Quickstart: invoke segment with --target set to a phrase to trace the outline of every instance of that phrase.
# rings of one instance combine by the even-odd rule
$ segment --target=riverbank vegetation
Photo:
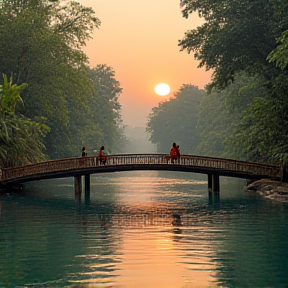
[[[212,80],[205,88],[205,93],[196,87],[192,87],[184,99],[183,95],[187,92],[182,88],[168,101],[160,104],[154,108],[149,118],[147,129],[151,136],[151,141],[159,146],[159,150],[163,147],[168,151],[167,145],[171,145],[173,141],[178,141],[182,152],[188,153],[231,158],[239,160],[254,161],[276,164],[287,164],[288,158],[288,58],[288,4],[286,0],[272,1],[263,0],[255,1],[246,0],[236,1],[204,1],[180,0],[183,16],[188,18],[195,12],[206,21],[200,26],[187,32],[179,43],[180,49],[194,54],[194,58],[200,61],[199,66],[213,71]],[[186,137],[180,138],[175,131],[186,131]],[[188,107],[188,111],[183,110],[178,107]],[[163,121],[164,117],[169,117],[169,121]],[[159,131],[165,131],[162,135]]]
[[[106,64],[100,64],[90,68],[88,56],[83,52],[83,47],[90,38],[93,30],[100,27],[101,23],[91,8],[84,7],[76,1],[22,0],[7,0],[0,3],[0,72],[5,76],[0,78],[0,85],[4,83],[6,76],[10,81],[10,86],[20,88],[17,95],[18,105],[14,105],[8,114],[3,105],[3,99],[7,96],[5,91],[1,91],[2,104],[0,108],[0,166],[25,164],[46,159],[80,156],[82,146],[86,147],[90,155],[103,144],[114,152],[120,145],[123,134],[121,115],[121,107],[117,99],[123,91],[115,76],[115,71]]]
[[[7,166],[20,165],[23,163],[32,162],[36,162],[47,159],[43,151],[44,146],[42,140],[42,139],[50,129],[44,123],[46,119],[39,117],[34,117],[34,119],[30,119],[20,114],[16,114],[15,112],[17,104],[23,104],[22,98],[20,96],[20,92],[27,87],[26,82],[20,85],[12,84],[12,77],[8,81],[6,74],[3,77],[3,85],[0,85],[0,162],[0,166]]]
[[[182,153],[187,153],[277,164],[287,164],[288,158],[288,20],[288,5],[286,0],[257,0],[222,1],[180,0],[183,17],[192,17],[195,12],[205,20],[202,25],[185,33],[183,39],[179,40],[179,49],[193,54],[199,65],[213,71],[212,81],[202,90],[191,84],[183,84],[170,100],[160,104],[152,110],[147,125],[147,130],[150,134],[152,143],[156,144],[160,153],[168,153],[173,142],[178,142]],[[105,63],[90,67],[88,57],[83,51],[83,47],[90,38],[94,29],[100,27],[101,23],[91,8],[84,7],[76,1],[34,0],[7,0],[0,2],[0,83],[1,87],[0,92],[0,166],[11,166],[49,159],[76,156],[80,156],[82,146],[86,147],[89,155],[103,144],[114,152],[122,152],[118,149],[124,141],[121,108],[118,99],[122,92],[121,86],[115,77],[115,71]],[[12,93],[15,88],[16,94]]]

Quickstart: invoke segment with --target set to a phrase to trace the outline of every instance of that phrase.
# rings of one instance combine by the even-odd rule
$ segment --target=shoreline
[[[247,184],[246,189],[248,192],[253,192],[257,193],[265,198],[272,200],[274,200],[280,202],[287,202],[288,204],[288,183],[266,179],[262,179],[256,181],[249,184]]]

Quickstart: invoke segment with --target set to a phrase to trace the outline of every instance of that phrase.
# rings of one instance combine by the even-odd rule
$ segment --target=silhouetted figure
[[[179,214],[173,214],[173,218],[172,223],[173,226],[182,226],[181,217]]]
[[[82,147],[82,157],[85,156],[87,156],[87,153],[85,147]]]
[[[168,159],[170,159],[172,164],[174,163],[174,161],[178,159],[178,152],[177,147],[175,141],[172,145],[172,147],[170,151],[170,156],[168,156]]]

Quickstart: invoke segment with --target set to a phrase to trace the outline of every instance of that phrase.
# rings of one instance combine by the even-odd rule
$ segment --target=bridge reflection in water
[[[109,156],[106,165],[101,164],[98,156],[67,158],[54,160],[17,167],[4,168],[0,177],[0,186],[5,187],[43,179],[70,177],[74,177],[74,182],[75,194],[81,194],[82,190],[82,177],[84,174],[85,184],[85,193],[89,195],[90,187],[90,174],[101,173],[107,173],[121,171],[146,170],[159,170],[178,171],[207,174],[208,176],[208,192],[216,194],[220,192],[219,185],[219,176],[224,176],[251,179],[261,179],[265,178],[279,180],[283,180],[283,168],[276,166],[249,162],[237,161],[230,159],[207,157],[192,155],[183,155],[173,163],[167,159],[167,155],[161,154],[124,154],[120,155],[113,155]]]

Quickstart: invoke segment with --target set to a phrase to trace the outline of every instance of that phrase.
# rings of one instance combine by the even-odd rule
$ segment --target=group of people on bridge
[[[168,163],[169,159],[173,165],[174,163],[174,161],[179,160],[181,155],[180,153],[180,149],[179,145],[178,145],[174,142],[172,145],[172,147],[170,151],[170,155],[166,157]]]
[[[99,155],[98,153],[99,160],[101,164],[105,165],[107,161],[107,157],[108,158],[105,152],[105,147],[103,146],[101,146],[99,150]],[[82,147],[82,157],[87,156],[87,152],[85,147]]]
[[[173,162],[180,159],[180,147],[174,142],[170,151],[170,155],[168,156],[166,156],[167,164],[169,160],[170,160],[173,165],[175,163]],[[101,146],[99,150],[99,152],[98,156],[101,164],[105,165],[107,161],[108,157],[106,153],[105,152],[105,147],[103,146]],[[85,147],[82,147],[82,157],[87,156],[87,152]]]

